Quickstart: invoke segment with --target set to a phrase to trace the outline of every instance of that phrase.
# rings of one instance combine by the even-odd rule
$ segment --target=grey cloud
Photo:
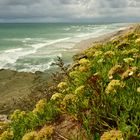
[[[81,21],[88,20],[93,21],[91,20],[97,19],[108,20],[109,17],[114,19],[115,17],[119,19],[127,19],[131,18],[135,19],[135,17],[140,19],[140,14],[139,16],[140,10],[140,0],[0,0],[0,21],[31,21],[35,22],[42,21],[56,21],[54,22],[61,21]]]

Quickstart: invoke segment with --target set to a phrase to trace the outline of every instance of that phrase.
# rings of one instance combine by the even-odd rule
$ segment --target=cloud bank
[[[90,21],[88,22],[105,21],[121,21],[125,22],[130,21],[140,21],[140,0],[0,0],[0,22],[79,22],[84,21],[82,22]]]

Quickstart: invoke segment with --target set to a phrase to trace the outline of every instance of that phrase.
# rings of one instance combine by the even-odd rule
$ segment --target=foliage
[[[27,113],[23,111],[17,110],[11,115],[11,129],[14,135],[14,140],[20,140],[23,136],[26,133],[38,128],[42,126],[48,122],[48,123],[54,121],[58,116],[60,111],[59,110],[56,105],[52,102],[51,101],[47,103],[45,99],[41,99],[36,105],[36,106],[33,111]]]
[[[140,79],[139,75],[140,71],[140,45],[138,42],[140,34],[129,33],[115,40],[102,45],[98,45],[85,51],[83,56],[87,56],[76,61],[76,66],[69,72],[69,77],[64,80],[68,88],[65,90],[59,90],[61,94],[63,94],[64,98],[60,100],[60,104],[64,107],[66,112],[76,117],[83,125],[87,132],[87,136],[91,136],[97,133],[102,134],[104,131],[116,128],[118,131],[122,133],[125,139],[131,139],[129,138],[138,139],[140,136],[140,124],[139,120],[140,116],[139,112],[140,108],[140,94],[139,96],[140,88]]]

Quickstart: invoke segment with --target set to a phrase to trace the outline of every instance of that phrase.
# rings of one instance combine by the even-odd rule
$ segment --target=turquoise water
[[[112,32],[121,28],[126,27],[127,24],[122,23],[101,25],[87,24],[53,23],[54,24],[49,23],[39,24],[41,23],[27,24],[23,24],[19,23],[21,24],[0,24],[0,69],[4,68],[5,69],[9,69],[21,71],[35,72],[36,71],[44,71],[50,68],[52,63],[55,61],[57,56],[59,56],[63,58],[66,63],[70,62],[73,55],[77,53],[80,49],[81,48],[76,48],[74,47],[76,43],[80,42],[82,40],[90,38],[98,37],[101,35]]]

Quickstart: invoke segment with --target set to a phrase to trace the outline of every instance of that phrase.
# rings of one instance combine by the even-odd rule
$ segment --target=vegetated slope
[[[121,140],[131,139],[136,140],[140,139],[140,68],[140,27],[138,24],[134,29],[127,33],[125,33],[104,44],[98,44],[93,47],[86,50],[82,53],[82,57],[78,57],[71,69],[65,73],[66,75],[65,79],[58,86],[58,91],[52,95],[52,96],[49,102],[44,99],[40,100],[32,112],[25,112],[17,110],[11,115],[11,123],[2,123],[1,132],[1,140],[44,140],[48,139],[65,140],[76,139],[74,140],[86,139],[88,140],[93,139],[110,140],[114,139]]]

